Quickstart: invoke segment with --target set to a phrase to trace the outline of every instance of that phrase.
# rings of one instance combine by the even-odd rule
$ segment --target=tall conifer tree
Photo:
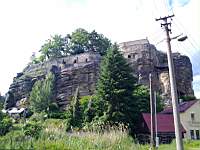
[[[116,44],[111,48],[109,49],[101,65],[100,76],[100,77],[97,84],[97,94],[99,105],[98,104],[99,110],[99,111],[98,115],[105,121],[126,123],[130,125],[133,129],[134,119],[136,119],[135,114],[137,114],[136,110],[135,102],[132,95],[136,83],[136,79],[132,76],[131,70],[128,64],[123,56],[120,52],[118,47]]]

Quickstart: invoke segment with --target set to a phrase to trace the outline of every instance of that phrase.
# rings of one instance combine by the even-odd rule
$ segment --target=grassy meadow
[[[63,120],[55,119],[48,119],[43,122],[43,127],[39,136],[34,138],[30,136],[25,136],[22,128],[23,124],[15,124],[10,132],[4,136],[0,136],[0,149],[18,149],[22,150],[31,149],[42,150],[46,149],[53,150],[148,150],[150,145],[140,145],[135,143],[132,137],[128,136],[127,133],[121,130],[112,129],[103,133],[99,133],[90,131],[82,132],[78,131],[66,132],[65,129],[65,123]],[[188,150],[200,150],[200,141],[184,141],[185,149]],[[175,150],[175,143],[167,145],[160,145],[159,150]]]

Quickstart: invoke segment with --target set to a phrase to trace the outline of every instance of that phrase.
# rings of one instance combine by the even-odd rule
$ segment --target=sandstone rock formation
[[[45,75],[50,71],[54,73],[56,77],[55,90],[55,98],[57,102],[60,107],[64,107],[69,104],[70,100],[74,93],[77,87],[79,87],[80,93],[81,96],[90,95],[94,93],[98,77],[101,57],[98,53],[87,52],[87,53],[50,60],[46,62],[38,64],[33,64],[29,65],[24,69],[22,73],[18,73],[13,82],[10,86],[9,90],[13,93],[14,97],[14,101],[16,102],[23,98],[28,97],[33,86],[36,81],[45,78]],[[145,39],[141,40],[126,42],[120,44],[121,50],[124,56],[130,64],[133,70],[133,74],[138,77],[138,83],[140,84],[149,85],[149,73],[152,73],[153,79],[153,85],[154,89],[158,91],[162,96],[166,105],[171,104],[170,97],[170,88],[168,70],[167,62],[167,58],[166,54],[162,52],[157,50],[154,45],[150,44],[148,40]],[[186,95],[194,95],[192,87],[192,82],[193,78],[192,73],[192,66],[190,60],[187,56],[180,55],[179,53],[173,54],[175,66],[176,74],[177,87],[179,96]]]
[[[13,94],[15,103],[23,98],[28,97],[35,82],[38,80],[44,79],[46,75],[50,71],[54,73],[56,78],[54,92],[55,98],[59,106],[63,107],[67,105],[70,101],[71,97],[73,96],[76,89],[79,85],[80,96],[91,95],[94,91],[98,76],[99,70],[99,66],[101,58],[99,54],[95,53],[86,53],[78,55],[65,57],[52,60],[39,64],[32,64],[28,66],[24,69],[22,73],[18,73],[18,75],[13,79],[13,83],[11,84],[9,89]]]
[[[149,86],[149,73],[151,73],[153,77],[153,88],[161,94],[161,95],[164,100],[165,105],[171,105],[169,75],[168,70],[167,57],[166,53],[157,50],[155,46],[149,43],[150,42],[146,39],[142,39],[144,40],[141,40],[126,42],[120,44],[121,49],[124,56],[128,60],[131,65],[133,70],[138,77],[138,82],[145,85]],[[194,92],[192,86],[193,76],[192,69],[192,65],[190,61],[189,57],[182,55],[179,53],[173,53],[173,57],[175,69],[175,74],[177,87],[177,91],[179,98],[182,96],[194,96]]]

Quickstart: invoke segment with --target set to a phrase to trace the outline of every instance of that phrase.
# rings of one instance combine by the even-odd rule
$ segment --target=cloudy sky
[[[200,98],[200,41],[197,39],[200,39],[200,18],[200,13],[198,12],[200,9],[200,0],[16,0],[1,0],[0,3],[0,65],[0,92],[4,94],[8,90],[9,86],[17,72],[21,72],[26,65],[30,60],[32,53],[38,51],[43,43],[52,35],[57,34],[65,35],[80,27],[90,31],[94,29],[98,32],[103,34],[109,38],[114,42],[121,42],[135,40],[144,38],[148,38],[153,45],[154,43],[159,50],[166,51],[166,44],[163,40],[165,37],[163,30],[160,26],[160,22],[156,22],[154,18],[174,13],[175,16],[172,22],[172,37],[181,34],[186,35],[189,37],[187,41],[180,43],[174,40],[172,43],[173,51],[177,51],[190,57],[193,65],[194,80],[193,84],[196,96]]]

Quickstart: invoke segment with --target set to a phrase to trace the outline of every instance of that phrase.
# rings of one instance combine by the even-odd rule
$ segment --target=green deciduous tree
[[[60,36],[62,35],[57,35],[51,36],[51,38],[45,41],[45,42],[41,47],[40,51],[41,55],[37,57],[35,55],[31,60],[31,62],[35,64],[36,63],[43,62],[46,60],[54,58],[72,55],[74,55],[90,51],[94,52],[98,52],[102,55],[106,55],[105,54],[108,48],[112,45],[109,39],[107,38],[102,34],[98,34],[95,30],[91,32],[91,33],[82,28],[77,28],[72,34],[68,34],[64,37]]]
[[[60,35],[54,35],[56,36],[52,36],[50,40],[49,38],[44,45],[43,44],[40,51],[43,57],[43,58],[47,59],[59,57],[63,56],[65,53],[65,39]]]
[[[150,98],[149,91],[148,87],[147,87],[143,85],[138,85],[135,89],[133,93],[133,96],[136,101],[137,105],[137,108],[139,112],[144,113],[150,113]],[[162,111],[163,107],[163,103],[161,102],[161,98],[158,94],[157,96],[156,106],[157,112],[158,112]]]
[[[101,65],[100,76],[97,85],[97,96],[99,103],[99,107],[100,113],[98,114],[104,121],[119,122],[125,123],[129,124],[132,129],[133,127],[134,120],[135,118],[138,113],[136,111],[135,106],[136,108],[135,101],[133,98],[132,93],[134,89],[136,83],[136,79],[132,76],[131,70],[128,64],[125,59],[119,51],[118,47],[116,44],[111,48],[110,48]]]
[[[109,47],[110,49],[111,44],[110,40],[107,38],[103,36],[105,35],[101,34],[98,34],[94,29],[89,35],[89,47],[90,51],[93,51],[98,52],[102,55],[105,55],[108,49]]]
[[[12,122],[11,118],[10,118],[4,114],[0,111],[0,136],[4,135],[9,131],[12,126]]]
[[[71,53],[72,54],[78,54],[83,53],[87,51],[88,51],[89,43],[88,44],[89,38],[89,34],[85,29],[79,28],[80,29],[76,29],[71,35],[70,45]]]
[[[35,112],[48,111],[49,107],[53,100],[53,95],[54,79],[54,75],[51,73],[49,73],[46,77],[46,79],[42,81],[43,80],[38,80],[34,85],[31,92],[30,97],[30,108]]]

